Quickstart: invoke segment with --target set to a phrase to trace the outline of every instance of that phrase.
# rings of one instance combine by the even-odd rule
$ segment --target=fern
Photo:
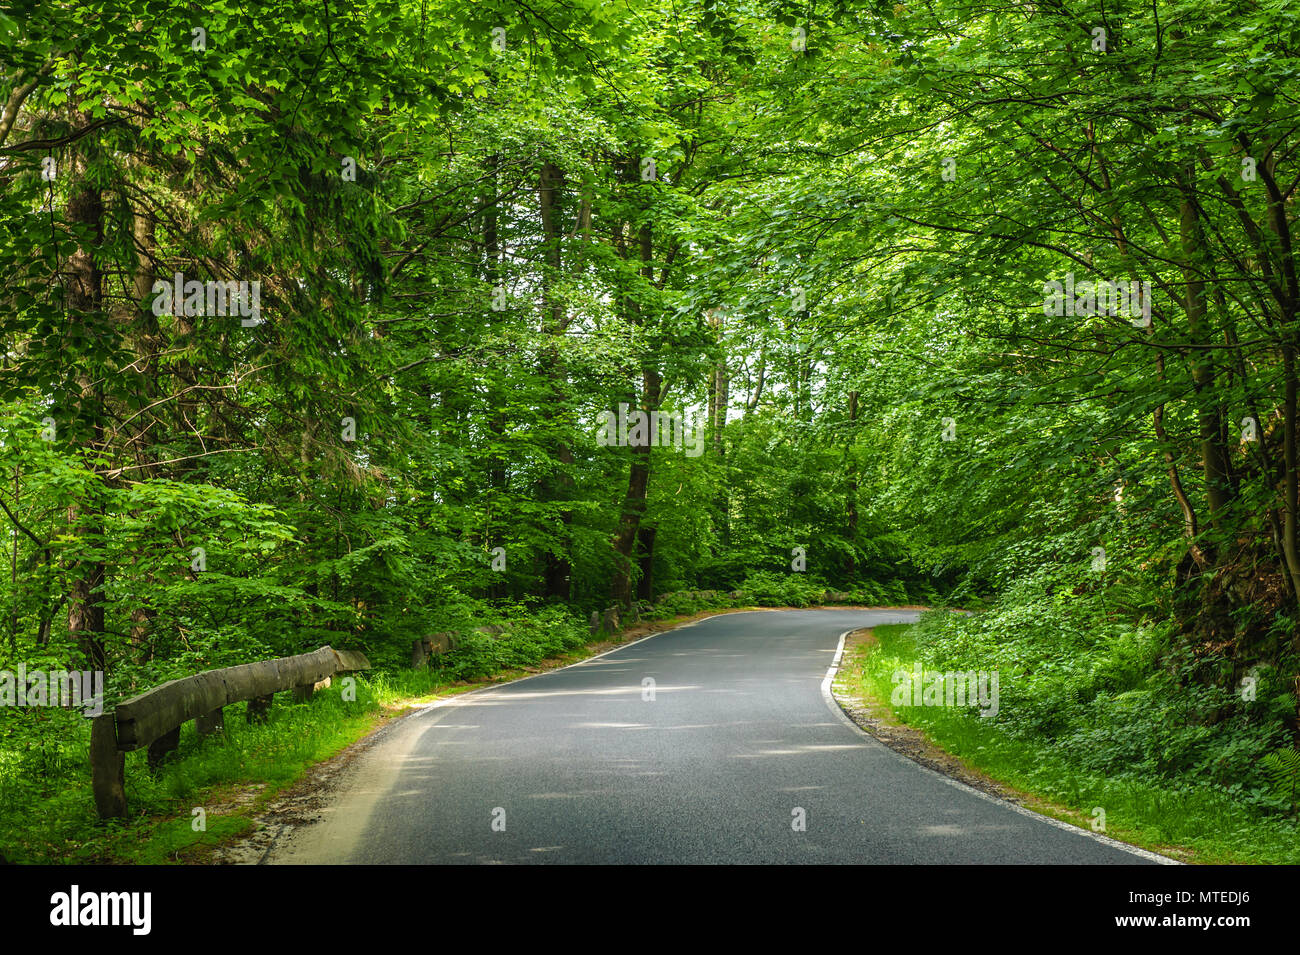
[[[1283,749],[1263,755],[1261,763],[1275,790],[1284,798],[1289,798],[1294,813],[1297,805],[1297,793],[1300,789],[1300,749]]]

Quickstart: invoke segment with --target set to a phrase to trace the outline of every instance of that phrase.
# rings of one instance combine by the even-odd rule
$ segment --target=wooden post
[[[412,645],[411,662],[411,667],[415,669],[419,669],[427,665],[428,659],[427,638],[420,638],[413,641]]]
[[[195,718],[195,726],[199,737],[205,737],[215,732],[224,732],[224,713],[223,708],[218,708],[208,713]]]
[[[294,703],[307,702],[312,698],[315,687],[315,684],[305,684],[293,687],[293,694],[292,698]]]
[[[147,764],[151,770],[156,770],[161,764],[167,755],[178,747],[180,730],[179,726],[164,734],[148,745],[147,750]]]
[[[599,633],[601,624],[601,616],[599,611],[592,610],[589,622],[591,636],[595,636]]]
[[[266,723],[269,716],[269,709],[273,701],[274,694],[249,699],[246,711],[246,722],[251,723]]]
[[[114,713],[109,712],[92,719],[90,757],[92,772],[92,788],[98,814],[101,819],[126,817],[127,809],[124,788],[124,766],[125,754],[118,750],[115,717]]]

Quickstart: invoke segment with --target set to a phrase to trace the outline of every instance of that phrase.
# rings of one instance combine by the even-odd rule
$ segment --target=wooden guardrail
[[[315,689],[327,686],[333,674],[369,669],[369,660],[359,651],[335,650],[327,646],[310,653],[203,672],[166,683],[120,703],[115,710],[92,719],[90,755],[94,796],[100,819],[126,815],[124,784],[125,752],[147,747],[149,766],[156,766],[178,743],[181,724],[193,719],[200,736],[224,729],[224,706],[248,700],[247,721],[265,720],[275,692],[293,690],[295,700],[309,699]]]
[[[411,668],[420,669],[428,666],[433,657],[448,653],[457,647],[459,639],[455,631],[446,631],[415,639],[412,644]],[[508,626],[500,624],[477,627],[475,632],[496,637],[508,632]]]
[[[411,666],[418,669],[427,665],[431,656],[437,655],[449,652],[454,646],[454,633],[449,631],[434,634],[414,640],[412,645]]]

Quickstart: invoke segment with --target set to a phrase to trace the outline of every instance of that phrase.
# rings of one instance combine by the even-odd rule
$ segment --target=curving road
[[[319,822],[297,830],[264,860],[280,863],[1019,863],[1133,864],[1157,858],[990,799],[919,766],[860,733],[829,703],[821,688],[844,630],[917,618],[909,611],[812,610],[733,613],[717,616],[648,638],[574,666],[444,701],[392,725],[357,762]],[[807,829],[794,830],[800,809]],[[652,701],[643,683],[654,680]]]

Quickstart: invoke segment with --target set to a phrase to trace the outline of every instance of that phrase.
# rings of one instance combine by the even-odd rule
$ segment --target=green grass
[[[358,680],[357,702],[344,702],[337,687],[318,692],[310,703],[291,704],[287,694],[279,694],[266,724],[246,724],[243,704],[225,708],[225,735],[199,739],[191,722],[182,728],[179,747],[154,774],[148,770],[144,750],[126,754],[125,784],[130,818],[100,822],[95,817],[89,767],[85,757],[57,776],[47,776],[29,786],[26,799],[10,801],[0,811],[0,830],[4,835],[5,855],[13,862],[48,863],[158,863],[179,860],[179,854],[195,845],[214,843],[250,827],[245,810],[222,807],[235,787],[264,783],[263,798],[298,779],[310,764],[326,759],[372,729],[379,712],[379,699],[366,681]],[[206,810],[206,831],[194,831],[193,809]]]
[[[878,645],[853,655],[840,675],[846,689],[888,707],[898,722],[915,727],[941,748],[1014,789],[1045,802],[1031,807],[1077,824],[1089,825],[1096,807],[1104,808],[1107,835],[1156,851],[1183,850],[1175,855],[1197,863],[1300,864],[1300,830],[1294,818],[1263,813],[1218,785],[1201,785],[1194,779],[1144,776],[1138,773],[1103,773],[1081,766],[1080,752],[1056,741],[1018,738],[1009,734],[997,718],[983,719],[971,712],[939,706],[890,706],[895,670],[909,670],[919,658],[927,669],[969,669],[934,659],[935,645],[924,659],[916,641],[916,625],[899,624],[875,627]],[[1010,705],[1005,681],[1001,691],[1001,717]]]

